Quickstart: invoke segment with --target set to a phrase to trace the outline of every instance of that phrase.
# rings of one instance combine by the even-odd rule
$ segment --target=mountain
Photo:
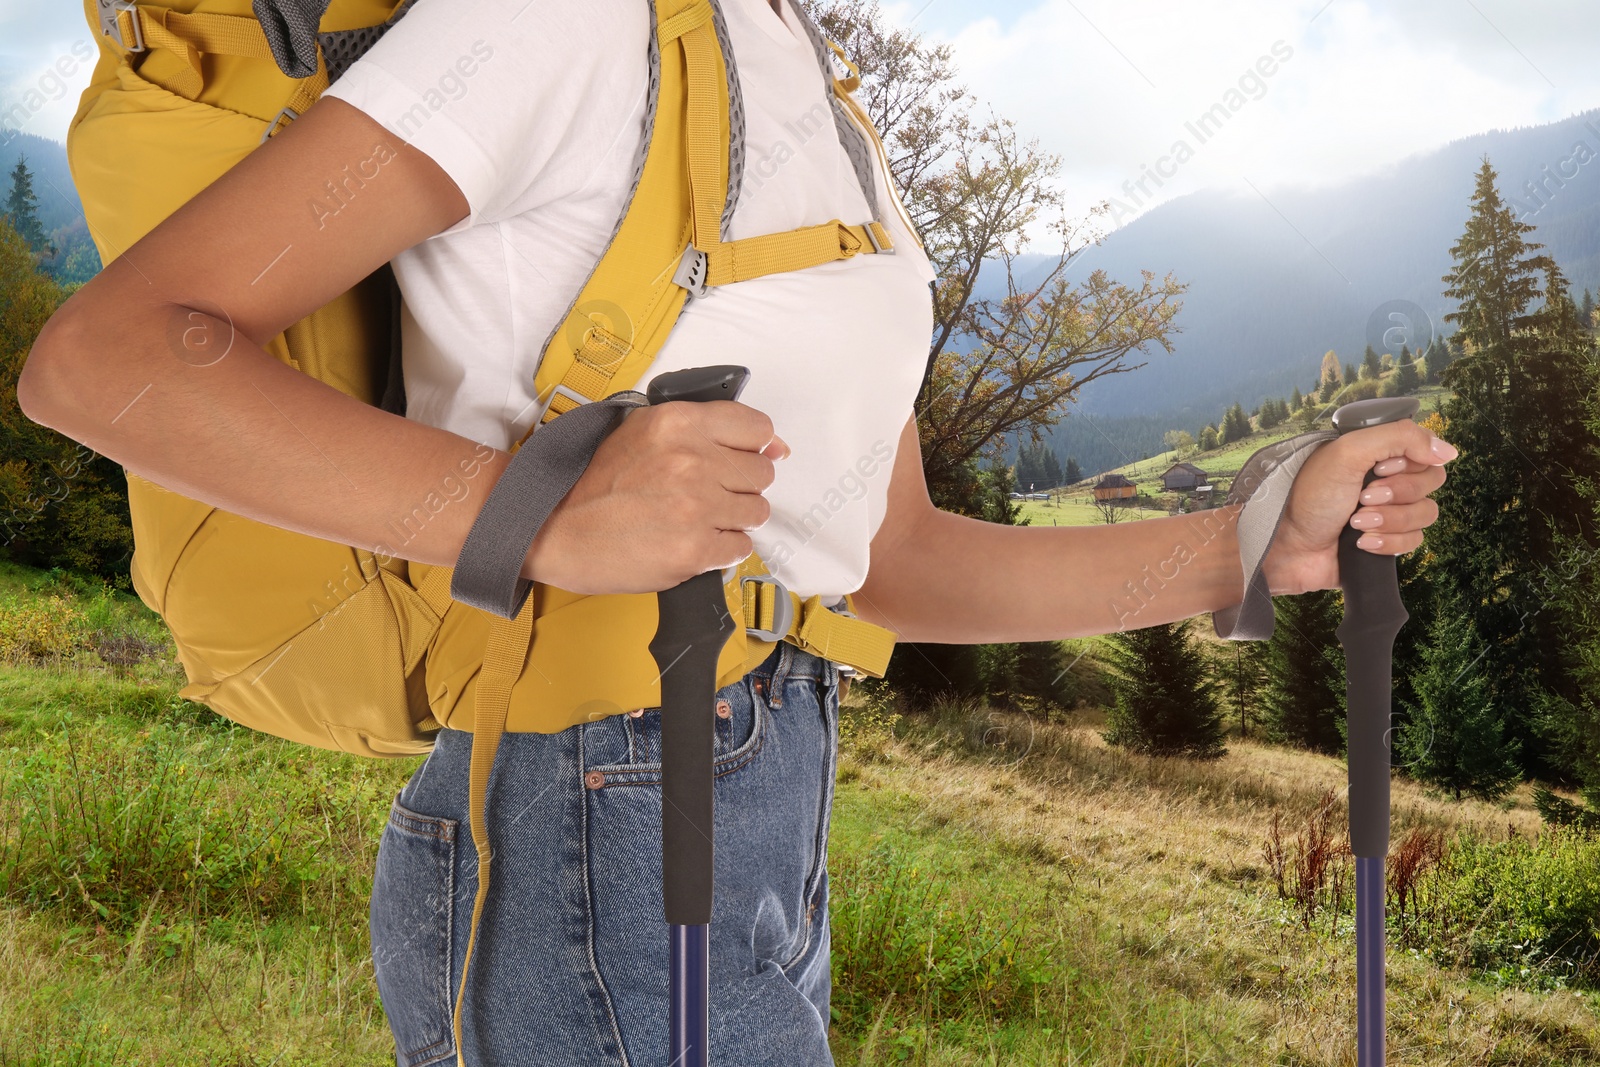
[[[1499,174],[1499,188],[1566,273],[1576,295],[1600,284],[1600,108],[1553,124],[1483,133],[1405,158],[1380,171],[1336,185],[1316,188],[1197,192],[1156,207],[1081,254],[1069,268],[1069,278],[1080,279],[1096,268],[1132,283],[1141,268],[1188,283],[1171,356],[1156,348],[1139,370],[1098,380],[1086,387],[1077,407],[1052,436],[1052,448],[1077,458],[1087,474],[1161,451],[1162,428],[1198,430],[1236,400],[1251,410],[1260,400],[1314,384],[1323,352],[1334,348],[1343,363],[1358,362],[1368,342],[1383,353],[1386,341],[1425,347],[1428,333],[1453,333],[1442,317],[1454,306],[1440,294],[1453,247],[1465,227],[1476,169],[1486,155]],[[1038,255],[1018,259],[1019,282],[1039,277],[1057,257]],[[978,294],[996,296],[1004,279],[995,277]]]

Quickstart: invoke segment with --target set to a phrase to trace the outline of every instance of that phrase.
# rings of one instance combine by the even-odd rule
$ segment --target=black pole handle
[[[715,696],[718,659],[736,624],[728,614],[721,571],[713,569],[658,594],[659,615],[658,630],[649,647],[661,674],[662,817],[664,910],[667,923],[688,926],[710,924],[714,858],[713,843],[714,723],[711,703]],[[651,405],[673,401],[736,400],[749,378],[747,368],[727,365],[686,369],[659,375],[647,386],[646,395]]]
[[[1338,550],[1340,582],[1345,598],[1344,617],[1336,632],[1346,655],[1350,838],[1356,857],[1383,857],[1388,852],[1390,826],[1390,736],[1392,705],[1392,658],[1394,637],[1409,617],[1400,597],[1395,556],[1367,552],[1355,544],[1363,532],[1347,525],[1340,534]],[[1333,416],[1333,427],[1341,433],[1411,418],[1419,410],[1419,402],[1411,396],[1357,401],[1340,407]],[[1370,484],[1378,475],[1369,469],[1362,485]]]

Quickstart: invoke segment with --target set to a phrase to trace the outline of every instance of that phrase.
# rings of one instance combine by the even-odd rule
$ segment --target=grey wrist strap
[[[1236,526],[1245,582],[1244,598],[1241,603],[1213,613],[1214,629],[1219,637],[1232,640],[1265,640],[1271,637],[1275,622],[1274,608],[1263,565],[1282,518],[1294,479],[1306,460],[1319,446],[1339,436],[1336,430],[1308,432],[1265,446],[1251,455],[1233,481],[1226,504],[1243,504]]]
[[[518,615],[534,583],[520,575],[531,545],[545,521],[579,479],[602,442],[631,408],[647,405],[645,393],[626,391],[575,407],[534,431],[516,451],[473,523],[454,566],[450,592],[453,599],[509,619]]]

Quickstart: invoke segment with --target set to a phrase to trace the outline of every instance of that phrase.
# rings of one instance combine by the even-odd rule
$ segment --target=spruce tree
[[[1407,775],[1449,790],[1458,801],[1466,794],[1492,800],[1504,796],[1521,778],[1518,741],[1507,736],[1505,719],[1493,702],[1483,675],[1471,619],[1458,603],[1434,615],[1427,642],[1422,649],[1422,670],[1413,683],[1417,699],[1405,707],[1406,717],[1396,732],[1394,761]]]
[[[1361,375],[1357,365],[1353,364],[1346,364],[1344,370],[1344,384],[1348,386],[1360,380]]]
[[[1267,646],[1267,682],[1262,691],[1262,707],[1265,731],[1269,740],[1330,754],[1342,752],[1344,741],[1345,689],[1343,653],[1335,632],[1341,618],[1340,595],[1334,589],[1277,598],[1274,632]]]
[[[46,258],[55,256],[55,247],[49,243],[37,214],[38,199],[33,189],[32,176],[26,165],[25,157],[19,155],[17,163],[11,172],[11,188],[6,203],[5,218],[23,239],[31,251]]]
[[[1430,383],[1437,384],[1442,381],[1445,370],[1461,353],[1459,349],[1459,339],[1453,338],[1448,342],[1436,337],[1430,346],[1427,359]]]
[[[1524,237],[1532,230],[1497,193],[1494,170],[1486,159],[1479,171],[1466,230],[1451,252],[1455,262],[1444,294],[1458,301],[1458,309],[1445,317],[1458,327],[1452,341],[1466,351],[1445,370],[1442,383],[1456,394],[1442,406],[1449,439],[1462,453],[1436,498],[1440,518],[1427,537],[1440,603],[1458,603],[1471,626],[1470,643],[1484,651],[1479,667],[1490,702],[1505,715],[1510,737],[1519,743],[1527,776],[1545,776],[1552,770],[1536,716],[1551,694],[1571,700],[1577,686],[1561,662],[1567,635],[1545,603],[1537,576],[1555,560],[1558,541],[1567,536],[1592,546],[1596,516],[1579,502],[1578,487],[1600,474],[1591,434],[1574,399],[1588,395],[1595,383],[1575,309],[1554,262]]]
[[[1228,444],[1248,436],[1251,431],[1249,420],[1245,414],[1241,404],[1237,402],[1227,410],[1223,419],[1220,431],[1220,443]]]
[[[1075,484],[1083,479],[1083,472],[1076,458],[1068,455],[1063,476],[1063,483],[1068,485]]]
[[[1198,448],[1202,451],[1211,451],[1219,447],[1219,437],[1217,428],[1209,423],[1201,431],[1198,441]]]
[[[1294,387],[1289,401],[1288,412],[1291,415],[1301,409],[1304,404],[1304,398],[1298,386]]]
[[[1579,306],[1580,321],[1584,328],[1591,329],[1595,326],[1594,316],[1595,300],[1592,291],[1586,288]]]
[[[1551,601],[1550,608],[1570,637],[1567,649],[1568,665],[1577,683],[1578,699],[1571,701],[1551,699],[1543,709],[1543,734],[1551,745],[1553,762],[1559,767],[1561,784],[1578,786],[1586,802],[1586,810],[1560,799],[1546,789],[1536,790],[1536,802],[1547,820],[1588,825],[1600,829],[1600,571],[1586,547],[1568,543],[1561,563],[1547,572],[1545,586]],[[1600,492],[1593,486],[1587,488],[1592,504],[1600,508]],[[1591,417],[1600,419],[1600,406],[1590,401]]]
[[[1062,467],[1056,453],[1052,450],[1046,450],[1045,455],[1044,480],[1046,487],[1055,488],[1065,484],[1065,480]]]
[[[1262,725],[1262,699],[1268,676],[1268,659],[1269,643],[1262,641],[1227,641],[1213,651],[1211,668],[1213,676],[1221,681],[1221,699],[1227,713],[1238,718],[1241,737],[1249,737],[1253,729],[1259,733]]]
[[[1379,356],[1370,344],[1365,349],[1359,377],[1366,379],[1378,379],[1381,375],[1381,367]]]
[[[1397,363],[1397,370],[1393,380],[1392,391],[1394,395],[1409,395],[1416,392],[1422,383],[1415,362],[1411,357],[1409,351],[1403,346],[1400,360]]]
[[[1116,700],[1106,715],[1108,727],[1103,736],[1108,743],[1150,754],[1213,758],[1225,752],[1225,730],[1204,655],[1189,630],[1189,619],[1114,633],[1107,638],[1109,664],[1114,672],[1109,681]]]

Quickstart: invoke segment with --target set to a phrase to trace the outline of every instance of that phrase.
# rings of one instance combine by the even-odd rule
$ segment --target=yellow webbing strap
[[[892,241],[886,229],[875,221],[860,225],[848,225],[835,219],[828,223],[781,233],[758,236],[720,244],[708,250],[707,285],[716,285],[805,268],[875,250],[877,246],[892,248]]]
[[[491,854],[486,823],[487,787],[497,748],[504,731],[512,686],[520,675],[531,640],[536,598],[529,596],[515,619],[496,618],[492,625],[478,681],[469,774],[469,823],[479,862],[478,882],[462,974],[452,1018],[458,1067],[466,1067],[462,1047],[461,1021],[467,978],[480,918],[489,887]]]
[[[848,257],[862,251],[891,250],[892,242],[886,229],[876,222],[848,226],[837,220],[827,224],[729,242],[721,240],[721,213],[728,194],[727,143],[721,130],[722,110],[718,72],[719,49],[709,2],[703,2],[663,22],[659,34],[663,45],[678,38],[685,56],[689,99],[687,117],[688,154],[693,212],[693,246],[708,255],[707,285],[718,285],[774,273],[797,270]]]
[[[719,74],[720,47],[716,37],[709,0],[705,0],[664,21],[657,32],[663,49],[676,39],[684,52],[688,95],[686,118],[687,148],[692,204],[693,245],[703,250],[720,242],[720,219],[727,192],[727,141],[722,132],[725,115],[722,99],[723,84]]]
[[[205,53],[276,61],[259,21],[252,17],[227,15],[211,12],[183,12],[141,3],[132,10],[120,10],[115,14],[118,34],[123,42],[142,39],[146,51],[165,50],[181,60],[181,64],[168,69],[164,86],[190,100],[197,99],[203,87],[200,55]],[[317,69],[314,74],[297,82],[296,90],[287,105],[298,116],[318,99],[329,83],[320,48]]]
[[[826,46],[845,64],[850,74],[844,79],[834,78],[837,87],[846,93],[851,93],[860,87],[860,76],[859,67],[848,58],[842,48],[832,40],[825,39]]]
[[[798,595],[767,582],[752,582],[742,585],[745,628],[771,631],[777,614],[777,595],[790,597],[793,608],[792,622],[787,637],[800,648],[821,658],[847,664],[862,673],[882,678],[897,639],[893,632],[863,620],[836,612],[823,605],[819,595],[802,600]]]
[[[586,330],[582,347],[564,374],[560,386],[592,400],[611,394],[610,381],[630,350],[630,343],[596,323]],[[542,424],[577,406],[579,402],[558,391],[553,396],[540,420]]]

